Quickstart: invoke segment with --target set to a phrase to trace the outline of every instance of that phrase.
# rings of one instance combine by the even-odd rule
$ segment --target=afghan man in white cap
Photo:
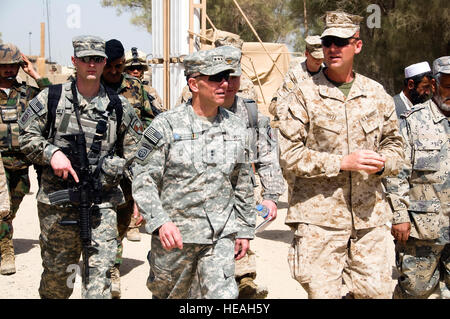
[[[405,68],[404,88],[401,92],[393,97],[394,99],[397,116],[400,120],[400,115],[409,110],[416,104],[424,103],[426,101],[431,97],[432,87],[432,73],[428,62],[422,62],[413,64]]]

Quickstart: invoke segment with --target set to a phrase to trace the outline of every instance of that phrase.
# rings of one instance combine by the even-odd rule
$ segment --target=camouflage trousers
[[[12,240],[13,234],[13,227],[12,223],[15,217],[21,203],[25,195],[29,192],[30,188],[30,183],[28,173],[28,168],[20,170],[12,170],[5,168],[5,172],[6,180],[9,192],[10,202],[10,210],[8,215],[3,218],[0,222],[0,229],[2,229],[3,235],[2,237],[6,237]]]
[[[342,299],[341,289],[344,269],[346,266],[347,280],[352,281],[348,288],[355,298],[392,298],[392,289],[391,267],[388,260],[394,253],[393,246],[388,243],[391,239],[388,227],[384,226],[361,230],[343,230],[301,223],[294,227],[294,238],[288,253],[288,261],[292,277],[298,281],[306,291],[310,299]]]
[[[125,236],[133,214],[134,203],[132,195],[131,183],[129,183],[127,179],[122,179],[120,185],[124,194],[125,199],[125,203],[118,206],[117,209],[117,223],[118,235],[117,242],[118,244],[115,265],[121,265],[123,260],[122,261],[123,251],[123,246],[122,242]]]
[[[9,215],[10,207],[10,201],[8,188],[6,178],[5,171],[2,160],[1,159],[1,152],[0,154],[0,220],[8,215]]]
[[[427,299],[439,286],[439,281],[443,278],[444,284],[440,292],[442,298],[449,298],[450,294],[450,244],[439,244],[434,241],[426,240],[421,240],[410,237],[405,246],[396,243],[396,258],[397,268],[400,274],[397,285],[394,292],[394,299]]]
[[[238,295],[237,285],[234,279],[234,237],[228,237],[222,238],[213,244],[183,244],[182,250],[176,248],[169,251],[163,249],[158,235],[152,235],[151,250],[148,257],[150,267],[150,271],[147,283],[147,288],[151,291],[154,298],[161,299],[184,299],[190,297],[190,288],[195,277],[198,276],[198,280],[200,293],[200,298],[209,299],[236,299]]]
[[[79,212],[73,208],[67,208],[47,205],[42,203],[38,203],[38,212],[41,232],[39,236],[43,269],[39,290],[41,298],[61,299],[70,297],[73,291],[75,277],[73,272],[77,270],[82,250],[79,229],[78,225],[63,226],[58,223],[62,220],[78,220]],[[110,204],[104,202],[100,207],[99,213],[92,217],[92,243],[93,247],[89,249],[89,282],[86,287],[82,287],[82,298],[111,299],[111,287],[110,270],[114,263],[117,247],[117,235],[116,212]],[[80,272],[84,277],[84,271]]]

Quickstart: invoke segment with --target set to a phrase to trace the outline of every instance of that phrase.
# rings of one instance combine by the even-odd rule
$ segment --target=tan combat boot
[[[132,227],[134,228],[129,228],[126,234],[127,240],[132,241],[139,241],[141,240],[141,236],[138,227]]]
[[[15,259],[14,252],[13,243],[12,239],[9,239],[5,237],[4,238],[0,240],[0,252],[1,258],[0,269],[0,273],[3,275],[10,275],[16,273],[15,264]]]
[[[243,277],[239,282],[238,288],[239,292],[239,294],[238,298],[241,299],[264,299],[266,298],[268,294],[268,290],[264,287],[260,287],[255,283],[253,278],[251,277]]]
[[[119,265],[114,265],[112,269],[111,267],[111,290],[112,298],[115,299],[120,299],[121,295],[120,280],[120,276]]]

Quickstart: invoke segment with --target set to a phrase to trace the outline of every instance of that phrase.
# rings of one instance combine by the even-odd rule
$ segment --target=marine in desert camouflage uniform
[[[82,298],[111,298],[111,281],[109,271],[114,264],[117,248],[117,206],[124,202],[124,196],[119,184],[132,160],[142,133],[142,125],[132,107],[126,99],[100,83],[100,78],[106,61],[105,42],[97,36],[79,36],[72,39],[74,54],[72,60],[77,72],[76,82],[70,82],[62,84],[60,97],[57,102],[53,124],[48,122],[49,89],[45,90],[32,100],[19,122],[23,132],[19,138],[20,147],[30,161],[44,166],[42,176],[41,186],[37,195],[39,220],[41,229],[40,242],[43,270],[39,291],[41,298],[69,298],[73,290],[73,281],[69,281],[72,267],[78,265],[81,253],[80,229],[78,225],[65,226],[60,224],[60,220],[79,220],[79,211],[75,203],[51,204],[49,196],[55,192],[74,187],[79,181],[71,161],[65,154],[68,144],[64,135],[84,132],[89,161],[89,168],[96,180],[101,182],[101,190],[96,189],[89,193],[101,196],[98,211],[92,210],[92,225],[91,232],[93,244],[88,253],[89,269],[89,282],[82,286]],[[105,124],[106,131],[101,134],[98,125],[102,119]]]
[[[397,178],[389,178],[387,193],[391,192],[399,198],[408,197],[408,209],[398,209],[398,213],[394,215],[392,233],[396,240],[397,263],[400,274],[393,298],[416,299],[428,298],[439,286],[440,279],[444,279],[440,292],[440,298],[450,299],[450,236],[449,232],[450,200],[450,159],[449,155],[450,131],[450,56],[445,56],[433,61],[433,74],[435,78],[432,82],[434,94],[433,98],[424,103],[415,105],[411,110],[401,114],[400,130],[405,142],[407,159],[406,164]],[[397,205],[402,205],[403,201],[398,201]]]
[[[133,196],[146,222],[146,230],[152,234],[151,254],[149,253],[150,272],[147,284],[154,298],[188,298],[192,280],[198,275],[201,298],[236,298],[238,294],[234,273],[234,258],[239,259],[244,256],[254,235],[255,218],[253,192],[251,180],[251,167],[248,161],[247,132],[241,120],[231,112],[218,106],[223,104],[229,73],[233,70],[222,51],[213,49],[193,53],[184,59],[185,71],[193,96],[188,102],[159,115],[145,131],[133,165]]]
[[[327,68],[311,78],[306,80],[278,103],[285,103],[286,112],[280,124],[280,163],[285,170],[296,175],[285,223],[294,231],[294,238],[288,256],[292,277],[296,279],[307,292],[309,298],[341,298],[342,274],[346,266],[352,281],[350,292],[355,298],[388,298],[392,297],[391,271],[388,259],[395,253],[389,243],[389,229],[386,225],[392,218],[392,212],[383,190],[381,178],[397,174],[404,158],[403,143],[398,130],[398,124],[393,101],[380,84],[353,71],[353,56],[361,51],[362,42],[359,38],[359,23],[363,18],[339,11],[326,13],[326,27],[321,36]]]
[[[0,219],[0,227],[5,231],[5,236],[0,241],[0,255],[2,259],[0,269],[1,275],[8,275],[16,273],[13,240],[13,220],[25,195],[29,192],[30,184],[28,173],[30,162],[25,159],[25,155],[20,152],[18,143],[19,129],[18,120],[32,98],[38,94],[40,90],[50,84],[47,78],[43,78],[36,72],[28,58],[20,52],[19,48],[13,44],[0,44],[0,151],[2,155],[2,160],[6,175],[6,179],[10,194],[10,205],[9,214]],[[25,82],[19,83],[16,78],[20,67],[37,82],[39,88],[28,85]]]
[[[145,90],[143,85],[139,79],[124,72],[124,69],[126,64],[124,48],[120,40],[112,39],[106,42],[105,51],[108,58],[107,63],[103,71],[102,78],[103,83],[108,86],[127,99],[142,122],[144,130],[161,110],[161,106],[156,98],[148,94]],[[128,179],[122,179],[120,184],[125,196],[125,203],[118,207],[117,221],[119,237],[118,238],[118,250],[115,264],[111,271],[112,285],[112,294],[114,298],[120,298],[121,293],[120,286],[120,266],[122,263],[123,248],[122,241],[126,234],[134,214],[135,220],[139,220],[138,212],[134,210],[134,202],[132,197],[131,184]]]

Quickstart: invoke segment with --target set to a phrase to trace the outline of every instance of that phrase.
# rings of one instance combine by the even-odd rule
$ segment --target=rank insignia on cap
[[[151,143],[156,146],[159,141],[162,137],[162,134],[152,127],[149,127],[144,134],[144,135],[149,141]]]

